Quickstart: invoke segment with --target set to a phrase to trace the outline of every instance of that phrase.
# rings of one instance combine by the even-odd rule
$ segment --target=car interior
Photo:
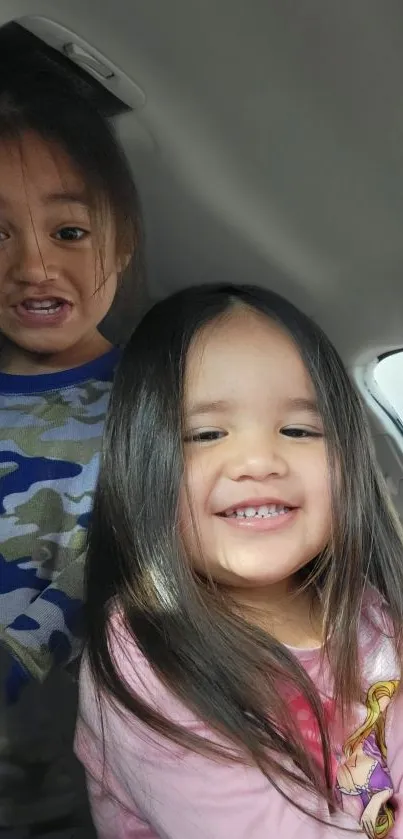
[[[365,0],[339,4],[328,0],[280,0],[113,0],[71,0],[64,4],[46,0],[0,0],[0,61],[19,54],[68,65],[87,87],[96,104],[112,119],[130,160],[141,197],[145,221],[147,270],[141,306],[191,284],[220,281],[264,285],[289,298],[320,323],[338,348],[366,404],[377,455],[397,511],[403,519],[403,113],[401,89],[403,74],[403,4]],[[136,324],[122,306],[107,327],[118,341],[124,341]]]
[[[72,1],[64,5],[44,0],[1,0],[0,13],[2,55],[32,52],[69,65],[90,88],[97,103],[113,120],[131,162],[142,199],[147,241],[147,275],[144,303],[187,285],[218,280],[264,284],[288,297],[317,320],[334,341],[366,401],[378,457],[399,513],[403,513],[403,467],[401,406],[403,385],[403,340],[402,259],[403,195],[401,78],[403,73],[403,9],[395,1],[382,8],[373,0],[358,0],[353,4],[336,4],[327,0],[283,1],[204,0],[158,0]],[[128,323],[123,314],[110,325],[122,341],[134,326],[132,313]],[[390,353],[387,393],[377,372],[378,362]]]

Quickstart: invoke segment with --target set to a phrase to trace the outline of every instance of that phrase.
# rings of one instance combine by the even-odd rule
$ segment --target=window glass
[[[385,399],[403,421],[403,350],[389,355],[380,360],[375,369],[374,376],[376,384]]]

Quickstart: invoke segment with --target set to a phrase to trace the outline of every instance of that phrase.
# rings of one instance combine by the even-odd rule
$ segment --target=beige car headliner
[[[159,296],[190,283],[219,279],[263,283],[286,294],[316,317],[330,334],[350,365],[403,343],[403,4],[394,0],[359,0],[340,2],[333,0],[71,0],[67,3],[38,0],[0,0],[0,24],[29,15],[43,15],[69,27],[123,69],[146,92],[145,107],[119,120],[119,130],[132,163],[143,198],[148,238],[149,283],[152,294]]]

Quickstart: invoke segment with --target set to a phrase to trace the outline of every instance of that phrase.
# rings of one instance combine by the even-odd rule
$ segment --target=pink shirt
[[[362,835],[370,835],[377,818],[383,818],[387,839],[403,839],[403,695],[397,690],[400,673],[391,641],[383,634],[386,626],[377,598],[368,595],[360,630],[360,646],[365,699],[355,710],[355,718],[346,732],[331,723],[335,787],[341,810],[328,827],[301,813],[273,788],[259,770],[245,766],[220,762],[188,751],[152,732],[126,712],[117,710],[108,702],[103,703],[105,755],[99,710],[87,661],[84,656],[80,679],[80,705],[76,736],[76,751],[85,768],[94,820],[100,839],[264,839],[345,839],[349,834],[340,827],[366,827]],[[168,717],[191,731],[207,736],[211,733],[204,722],[197,718],[160,683],[116,616],[112,621],[111,645],[117,664],[125,679],[137,694]],[[321,667],[319,650],[294,650],[320,690],[329,718],[333,718],[329,673]],[[308,745],[314,752],[318,747],[314,724],[305,703],[296,701],[292,710],[297,716]],[[329,819],[326,805],[297,790],[294,799]],[[363,728],[371,710],[372,723]],[[389,807],[389,815],[384,815],[384,803]]]

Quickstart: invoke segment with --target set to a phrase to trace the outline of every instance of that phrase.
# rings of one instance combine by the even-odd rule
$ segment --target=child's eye
[[[283,436],[290,437],[294,439],[315,438],[320,438],[324,435],[319,431],[311,429],[296,427],[288,427],[282,429],[281,432]]]
[[[184,443],[197,442],[202,443],[207,442],[211,442],[220,439],[225,436],[226,436],[226,432],[216,429],[204,429],[200,430],[197,430],[186,433],[184,437]]]
[[[56,233],[54,238],[63,241],[74,242],[79,241],[89,235],[89,231],[85,230],[82,228],[75,226],[67,226],[59,229]]]

